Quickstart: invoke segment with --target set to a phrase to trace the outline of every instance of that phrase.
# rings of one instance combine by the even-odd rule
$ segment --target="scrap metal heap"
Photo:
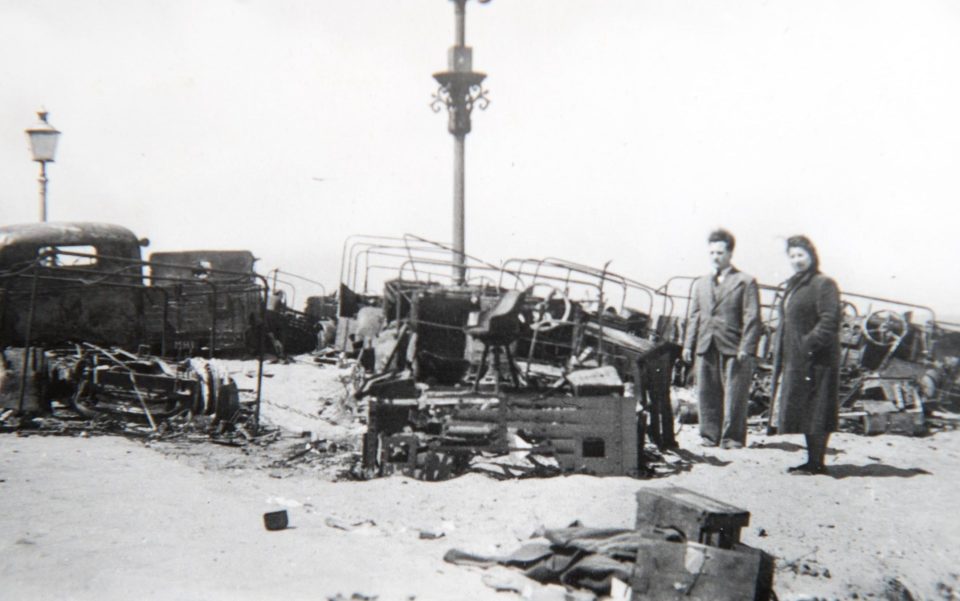
[[[841,365],[840,374],[840,414],[844,427],[866,434],[894,433],[910,435],[923,435],[930,424],[944,421],[932,413],[942,409],[947,414],[960,410],[960,325],[938,320],[932,308],[907,302],[851,292],[841,292],[842,310],[840,322]],[[759,359],[751,391],[750,412],[756,424],[766,425],[777,408],[771,398],[773,362],[773,339],[779,324],[777,309],[783,294],[783,287],[760,285],[760,293],[763,330],[758,349]],[[678,276],[669,280],[661,290],[678,304],[689,302],[694,277]],[[685,327],[690,306],[682,322]]]
[[[497,266],[468,256],[466,284],[459,285],[449,277],[450,247],[409,235],[399,238],[353,236],[345,244],[341,274],[337,344],[366,368],[356,396],[369,399],[363,463],[372,475],[400,471],[428,479],[443,478],[473,468],[510,476],[566,471],[636,475],[644,472],[643,447],[647,437],[661,449],[675,448],[671,384],[676,381],[690,385],[689,368],[677,361],[693,277],[676,277],[656,289],[612,272],[558,259],[510,259]],[[960,346],[955,326],[938,321],[929,307],[844,292],[841,414],[864,433],[895,432],[922,435],[931,417],[925,406],[955,409],[960,398]],[[751,399],[751,412],[760,426],[769,422],[772,346],[780,288],[761,285],[765,329]],[[913,322],[923,312],[921,326]]]
[[[859,421],[865,435],[889,432],[920,436],[926,432],[928,418],[932,409],[956,409],[960,400],[960,388],[957,384],[960,373],[960,334],[955,325],[938,322],[932,309],[923,306],[854,294],[847,294],[841,330],[841,416]],[[867,307],[865,313],[859,312],[858,307]]]
[[[674,446],[669,394],[672,365],[679,353],[677,321],[670,316],[674,301],[651,287],[612,272],[557,259],[512,259],[498,266],[468,257],[466,285],[458,285],[449,278],[449,247],[409,235],[402,238],[358,237],[346,241],[342,269],[337,344],[356,355],[368,371],[356,395],[368,399],[368,430],[364,440],[363,464],[370,473],[380,475],[398,471],[426,479],[442,479],[472,468],[507,476],[572,471],[600,474],[640,475],[644,470],[643,447],[649,415],[654,415],[650,437],[663,447]],[[654,325],[650,322],[655,308],[666,308]],[[382,294],[370,293],[376,284],[382,285]]]

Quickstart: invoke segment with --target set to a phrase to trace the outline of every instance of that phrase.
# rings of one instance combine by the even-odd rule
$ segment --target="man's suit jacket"
[[[706,353],[712,342],[723,355],[735,355],[741,351],[749,355],[755,355],[761,331],[758,285],[755,278],[732,267],[720,284],[715,284],[713,274],[700,277],[694,283],[691,307],[684,346],[699,355]]]

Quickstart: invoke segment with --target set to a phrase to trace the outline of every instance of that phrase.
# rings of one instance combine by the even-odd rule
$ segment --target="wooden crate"
[[[862,418],[864,434],[873,435],[888,433],[912,436],[919,436],[926,433],[925,419],[922,404],[918,402],[911,407],[901,410],[892,401],[879,401],[863,400],[856,403],[855,408],[861,410],[854,414]]]
[[[665,488],[644,488],[637,492],[637,515],[636,528],[644,532],[656,528],[673,528],[679,530],[687,540],[727,549],[733,548],[740,540],[740,530],[749,524],[749,512],[684,488],[676,487]]]
[[[558,462],[564,471],[588,473],[598,475],[639,475],[643,438],[637,413],[636,398],[617,396],[535,398],[531,396],[521,397],[511,395],[501,397],[500,402],[507,405],[483,409],[467,408],[456,410],[452,423],[478,424],[496,422],[505,430],[522,430],[529,436],[546,441],[553,449]]]
[[[732,550],[689,542],[685,543],[664,541],[662,536],[650,535],[642,538],[638,547],[636,567],[631,583],[634,601],[769,601],[773,587],[774,559],[768,553],[737,543]]]
[[[868,435],[885,434],[883,433],[900,434],[910,436],[920,436],[926,433],[926,428],[923,409],[909,409],[903,411],[884,413],[867,414],[863,416],[864,433]]]
[[[437,396],[420,399],[370,399],[368,415],[368,431],[364,438],[364,468],[385,465],[380,448],[393,443],[386,438],[402,433],[405,427],[427,417],[429,411],[443,416],[441,433],[424,434],[424,444],[435,451],[464,455],[481,452],[504,453],[512,450],[510,432],[522,432],[542,453],[554,455],[562,471],[605,475],[638,476],[642,467],[643,433],[634,398],[614,395],[591,397],[545,396],[541,394],[477,395],[464,396],[452,394],[448,397]],[[398,465],[389,467],[396,472]]]

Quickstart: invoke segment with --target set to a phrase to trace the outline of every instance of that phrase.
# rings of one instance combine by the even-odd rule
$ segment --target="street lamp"
[[[38,179],[40,186],[40,220],[44,223],[47,219],[47,204],[46,199],[47,191],[46,162],[54,162],[57,143],[60,132],[47,121],[48,113],[44,110],[38,111],[39,122],[26,130],[30,143],[33,160],[40,163],[40,175]]]
[[[472,71],[472,48],[465,45],[465,10],[466,0],[453,0],[455,7],[455,45],[448,50],[448,70],[433,75],[439,86],[430,107],[437,113],[445,106],[449,112],[448,130],[454,137],[454,185],[453,244],[454,276],[457,283],[462,285],[465,280],[466,267],[465,262],[464,173],[465,137],[471,130],[470,115],[474,106],[485,109],[489,102],[482,84],[486,74]],[[478,0],[484,4],[490,0]]]

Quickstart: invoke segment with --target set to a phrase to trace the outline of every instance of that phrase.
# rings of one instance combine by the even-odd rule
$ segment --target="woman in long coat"
[[[826,472],[824,460],[830,433],[837,429],[838,417],[840,344],[839,337],[841,308],[838,286],[832,279],[820,273],[818,256],[812,242],[804,236],[794,236],[787,240],[787,256],[795,273],[786,283],[785,291],[779,306],[780,320],[774,343],[774,393],[778,432],[782,434],[801,433],[806,437],[808,460],[804,464],[788,469],[792,473],[817,474]]]

